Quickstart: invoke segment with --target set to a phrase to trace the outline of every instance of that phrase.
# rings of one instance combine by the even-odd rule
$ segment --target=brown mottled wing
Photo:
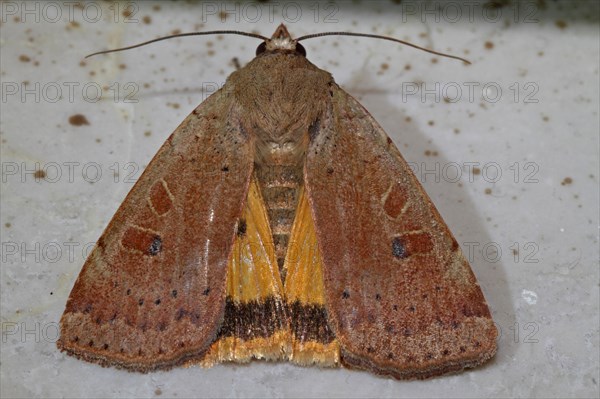
[[[305,181],[311,203],[324,265],[323,271],[328,319],[338,338],[342,352],[342,362],[346,365],[400,378],[423,378],[478,365],[493,356],[496,350],[496,330],[480,288],[456,241],[439,214],[396,148],[379,125],[359,103],[335,85],[331,105],[313,131],[305,168]]]
[[[224,89],[205,101],[188,116],[160,149],[119,208],[84,265],[71,293],[61,321],[61,335],[58,346],[70,354],[94,362],[140,371],[171,367],[185,361],[202,357],[215,337],[222,322],[225,304],[226,268],[235,233],[235,227],[246,197],[252,169],[251,143],[243,131],[233,99]]]

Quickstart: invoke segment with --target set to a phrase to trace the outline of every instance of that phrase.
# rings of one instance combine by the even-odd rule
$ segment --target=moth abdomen
[[[297,206],[299,191],[302,185],[302,164],[298,165],[273,165],[263,164],[261,165],[255,165],[255,173],[260,186],[265,206],[267,211],[275,248],[275,252],[282,279],[285,281],[283,266],[289,242],[289,237]]]

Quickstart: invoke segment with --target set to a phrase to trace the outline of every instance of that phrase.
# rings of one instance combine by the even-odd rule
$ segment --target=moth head
[[[256,54],[257,56],[266,52],[274,52],[278,51],[293,52],[306,57],[306,51],[304,47],[291,37],[285,25],[280,24],[270,39],[266,40],[257,47]]]

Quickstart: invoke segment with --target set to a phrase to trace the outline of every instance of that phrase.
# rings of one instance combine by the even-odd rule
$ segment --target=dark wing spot
[[[239,220],[237,232],[238,237],[244,237],[247,231],[247,223],[245,219],[241,218]]]
[[[205,296],[207,296],[209,294],[210,290],[210,288],[206,288],[203,292],[202,294]]]
[[[176,312],[175,319],[177,321],[181,319],[189,313],[185,310],[186,309],[181,308]]]
[[[342,297],[345,299],[349,298],[350,294],[349,295],[348,291],[344,290],[342,294]]]
[[[392,250],[393,256],[399,259],[403,259],[408,257],[408,253],[405,246],[400,237],[395,237],[392,241]]]
[[[309,135],[311,141],[315,138],[320,129],[320,120],[318,117],[309,127],[308,131]]]
[[[457,241],[454,238],[452,241],[452,251],[457,251],[459,249],[459,245]]]
[[[148,252],[151,256],[154,256],[161,252],[162,248],[162,240],[160,236],[157,235],[153,237],[152,242],[149,247]]]

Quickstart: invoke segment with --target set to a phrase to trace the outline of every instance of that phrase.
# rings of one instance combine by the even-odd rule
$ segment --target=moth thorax
[[[298,129],[294,127],[281,130],[276,130],[269,132],[262,129],[255,130],[257,139],[255,150],[256,151],[255,158],[256,162],[266,166],[273,165],[297,165],[302,164],[308,147],[309,142],[308,129],[304,127]]]
[[[298,144],[290,141],[290,142],[279,143],[275,142],[269,142],[266,144],[268,148],[266,149],[265,154],[265,159],[266,163],[270,164],[279,165],[294,165],[298,163],[298,153],[305,153],[299,147],[298,149]]]

